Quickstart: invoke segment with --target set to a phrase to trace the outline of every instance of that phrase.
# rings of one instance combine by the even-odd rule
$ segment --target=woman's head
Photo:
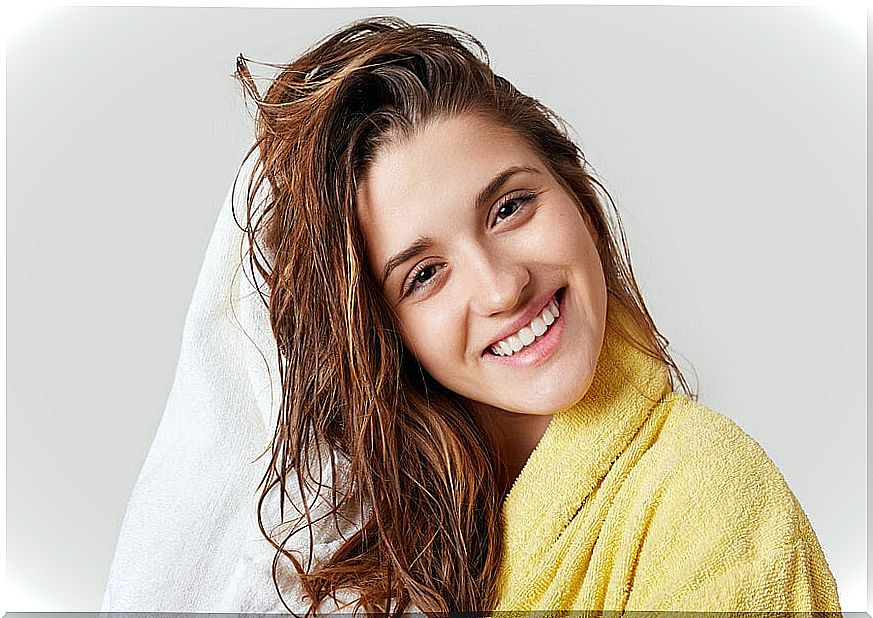
[[[381,147],[365,176],[358,181],[357,214],[365,239],[369,266],[394,312],[406,347],[429,374],[446,388],[475,403],[516,413],[551,414],[580,400],[593,376],[605,328],[606,294],[603,272],[593,236],[574,196],[555,178],[543,158],[515,131],[485,115],[464,114],[432,116],[409,134]]]
[[[328,565],[302,579],[315,598],[346,583],[357,587],[372,610],[391,597],[414,602],[421,610],[487,609],[494,596],[501,550],[500,509],[505,472],[498,449],[476,423],[471,404],[533,414],[550,414],[579,400],[590,381],[603,338],[606,298],[623,305],[648,337],[637,345],[674,367],[636,289],[619,224],[610,222],[595,179],[557,118],[545,107],[490,71],[483,47],[469,35],[443,27],[416,27],[390,18],[352,24],[282,68],[262,97],[241,58],[237,73],[257,106],[257,163],[249,186],[246,221],[252,264],[265,279],[272,326],[279,345],[283,395],[264,494],[294,470],[301,476],[312,451],[325,443],[349,456],[351,493],[359,492],[374,510],[361,535],[349,541]],[[533,330],[549,327],[528,350],[501,357],[531,335],[519,330],[534,319]],[[269,188],[268,198],[256,204],[261,186]]]

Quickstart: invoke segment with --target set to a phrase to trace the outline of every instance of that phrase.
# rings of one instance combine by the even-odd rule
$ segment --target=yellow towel
[[[506,545],[500,580],[501,597],[496,611],[563,610],[669,611],[840,611],[836,585],[809,521],[778,469],[758,444],[728,418],[669,390],[667,368],[636,350],[619,336],[615,327],[619,320],[630,326],[627,316],[610,301],[605,341],[592,385],[581,402],[555,416],[506,497],[503,509]]]

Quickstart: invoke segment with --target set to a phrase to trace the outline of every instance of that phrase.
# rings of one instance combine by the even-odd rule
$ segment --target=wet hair
[[[277,343],[282,397],[257,514],[263,533],[277,549],[272,578],[282,598],[281,563],[290,560],[315,612],[322,601],[347,589],[355,592],[358,607],[370,613],[400,613],[412,603],[425,613],[492,610],[498,599],[498,576],[503,546],[501,511],[508,471],[498,451],[461,397],[438,384],[416,361],[401,342],[396,314],[367,265],[364,241],[356,213],[356,194],[376,156],[388,145],[411,135],[426,122],[439,117],[478,114],[518,133],[575,200],[595,234],[610,303],[621,303],[645,337],[632,343],[669,367],[673,386],[693,395],[650,316],[634,278],[626,240],[615,205],[571,138],[564,123],[538,100],[524,94],[489,68],[487,52],[474,37],[451,27],[411,25],[396,18],[375,18],[353,23],[325,39],[287,65],[266,65],[278,70],[262,95],[244,57],[238,59],[237,76],[255,107],[256,141],[249,154],[255,160],[240,221],[246,232],[249,264],[266,285],[262,292]],[[329,492],[329,512],[335,519],[359,499],[361,525],[322,563],[305,568],[288,546],[289,527],[266,529],[263,508],[269,493],[279,491],[280,518],[285,518],[286,487],[291,483]],[[332,478],[344,480],[325,489],[312,462],[322,462],[328,452]],[[312,526],[309,509],[304,507],[299,526]]]

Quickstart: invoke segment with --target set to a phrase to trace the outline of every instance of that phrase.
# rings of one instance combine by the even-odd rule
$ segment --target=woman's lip
[[[493,345],[515,334],[522,328],[528,325],[535,317],[543,312],[552,299],[562,288],[554,288],[549,292],[539,297],[535,302],[531,303],[530,308],[521,316],[501,331],[498,336],[491,341],[483,350],[482,355],[491,354],[490,349]]]
[[[565,327],[566,304],[564,295],[558,299],[560,315],[549,327],[545,334],[541,337],[536,339],[532,344],[509,356],[501,356],[488,353],[487,360],[511,367],[527,367],[540,364],[550,357],[561,344]]]

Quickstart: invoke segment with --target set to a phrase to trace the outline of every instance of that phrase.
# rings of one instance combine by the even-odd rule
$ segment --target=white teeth
[[[522,344],[526,346],[533,342],[535,338],[533,331],[528,327],[523,327],[519,332],[519,337],[521,340]]]
[[[542,318],[546,326],[550,326],[555,320],[555,316],[551,312],[551,310],[547,308],[542,314]]]
[[[537,338],[544,334],[560,315],[557,302],[553,299],[540,315],[535,317],[528,325],[519,330],[516,334],[511,336],[504,340],[492,345],[491,349],[494,354],[501,356],[510,356],[524,347],[530,345]]]

